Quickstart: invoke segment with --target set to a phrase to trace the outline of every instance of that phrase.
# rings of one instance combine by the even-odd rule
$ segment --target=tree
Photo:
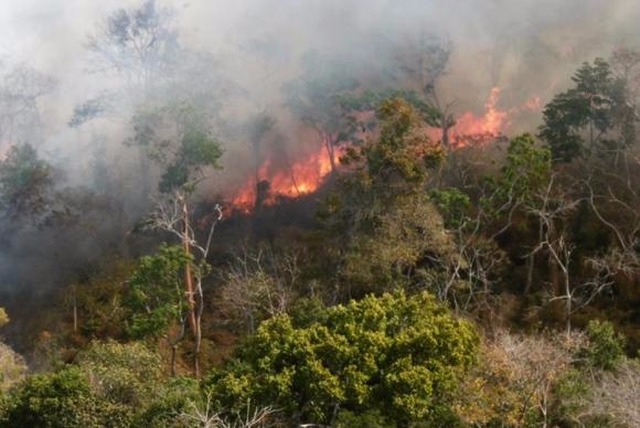
[[[137,413],[151,405],[155,399],[161,396],[162,388],[163,367],[160,355],[150,350],[140,342],[132,342],[125,344],[110,341],[105,343],[93,342],[89,348],[79,353],[76,359],[76,363],[87,376],[93,393],[102,399],[115,404],[129,407]]]
[[[466,422],[478,426],[531,426],[538,425],[546,427],[550,424],[551,411],[553,407],[554,389],[571,366],[574,360],[574,354],[581,343],[578,336],[551,337],[518,335],[499,330],[494,336],[485,343],[481,351],[479,364],[472,370],[463,387],[457,410]]]
[[[9,346],[2,342],[0,342],[0,396],[9,390],[24,379],[27,371],[27,366],[22,356],[17,353]]]
[[[574,86],[568,90],[555,96],[553,100],[545,106],[543,113],[544,123],[540,129],[540,137],[549,144],[554,162],[568,162],[580,157],[595,159],[600,155],[616,160],[620,150],[627,148],[635,142],[635,123],[638,119],[634,107],[628,99],[627,83],[624,79],[613,76],[610,66],[604,59],[596,58],[592,64],[585,62],[572,78]]]
[[[70,367],[57,372],[34,375],[28,378],[14,390],[9,398],[8,408],[2,422],[3,426],[10,427],[19,427],[34,426],[51,428],[118,427],[130,426],[131,420],[130,409],[101,400],[92,391],[90,385],[84,373],[78,367]]]
[[[637,360],[624,360],[615,371],[604,373],[594,384],[582,403],[582,411],[578,415],[578,421],[604,417],[610,420],[612,426],[626,426],[631,427],[640,425],[640,408],[636,393],[640,385],[640,367]]]
[[[0,207],[4,218],[13,221],[33,220],[35,224],[42,224],[53,214],[54,202],[54,170],[48,163],[40,158],[34,148],[29,144],[12,146],[4,159],[0,160]]]
[[[12,387],[23,379],[26,374],[27,368],[26,364],[23,358],[18,354],[9,346],[2,342],[0,342],[0,400],[2,400],[2,395]],[[0,329],[9,322],[9,318],[4,308],[0,307]]]
[[[127,329],[133,338],[141,339],[147,337],[159,338],[166,335],[172,350],[171,359],[171,371],[174,376],[176,372],[176,357],[177,347],[184,337],[187,323],[190,313],[190,308],[184,290],[184,275],[185,265],[192,262],[189,255],[185,253],[184,248],[177,246],[172,247],[162,246],[157,255],[143,257],[129,281],[129,289],[123,303],[131,310],[131,317]],[[179,329],[177,333],[170,334],[170,327]]]
[[[246,250],[242,255],[236,257],[230,264],[224,275],[224,282],[221,289],[221,306],[224,313],[228,311],[231,316],[242,320],[247,327],[249,333],[253,334],[260,321],[288,312],[298,296],[301,280],[302,268],[300,264],[300,255],[295,252],[278,253],[269,248],[260,248],[255,251]]]
[[[409,43],[400,46],[395,55],[398,63],[397,78],[400,84],[409,83],[417,96],[413,97],[425,120],[428,124],[441,130],[441,142],[444,148],[450,148],[450,129],[456,125],[455,117],[451,112],[454,102],[443,103],[438,95],[437,84],[439,80],[445,73],[453,50],[451,42],[427,33],[421,33],[416,37],[412,38]]]
[[[349,298],[371,292],[374,285],[386,287],[413,278],[419,265],[430,265],[432,260],[447,254],[450,248],[447,235],[443,228],[442,220],[427,196],[425,187],[431,170],[439,164],[443,155],[440,145],[431,141],[424,132],[424,122],[414,108],[404,100],[396,98],[385,101],[377,112],[381,124],[379,137],[368,141],[362,146],[349,148],[343,159],[346,168],[337,196],[327,202],[324,215],[333,229],[332,234],[340,236],[338,247],[341,251],[339,255],[338,278],[347,288]]]
[[[206,178],[206,168],[220,168],[218,162],[222,152],[219,141],[211,135],[201,117],[192,115],[189,108],[176,111],[159,111],[168,115],[167,120],[172,119],[176,121],[177,134],[165,139],[160,129],[152,126],[137,129],[136,138],[158,150],[152,152],[153,158],[165,168],[159,183],[159,189],[166,197],[158,202],[148,222],[150,227],[167,231],[179,238],[188,261],[182,264],[184,272],[184,291],[187,314],[186,320],[195,339],[194,370],[199,377],[199,355],[201,343],[201,318],[204,307],[202,280],[209,270],[206,260],[209,252],[215,227],[222,218],[222,211],[219,205],[215,206],[209,218],[210,224],[209,230],[203,243],[198,242],[192,226],[189,201],[198,184]],[[175,146],[173,139],[177,139],[180,143]],[[197,258],[193,255],[195,250]]]
[[[275,406],[297,422],[332,423],[338,413],[344,410],[360,413],[380,409],[390,421],[401,423],[430,421],[437,426],[449,416],[451,394],[455,391],[459,378],[474,362],[478,338],[473,326],[466,321],[454,317],[428,293],[411,296],[398,292],[377,297],[369,296],[361,300],[319,311],[312,318],[307,315],[298,319],[284,315],[265,321],[240,349],[227,367],[213,375],[209,382],[219,406],[230,408],[249,399],[252,403]]]
[[[619,363],[625,360],[625,356],[624,352],[625,338],[621,335],[616,333],[611,322],[601,322],[597,320],[590,320],[587,326],[586,332],[588,344],[579,355],[582,360],[582,365],[591,370],[598,370],[611,371],[615,370]]]
[[[354,119],[349,116],[341,103],[341,98],[356,89],[358,84],[347,65],[342,63],[337,59],[328,58],[312,53],[305,57],[301,76],[284,87],[287,99],[287,103],[292,112],[306,124],[316,131],[329,156],[332,171],[335,171],[337,163],[337,148],[339,144],[347,140],[355,125]]]
[[[112,70],[138,85],[145,85],[167,72],[174,60],[178,47],[176,31],[173,27],[173,16],[170,12],[158,9],[155,0],[146,0],[138,7],[130,10],[120,9],[112,13],[100,28],[98,34],[89,37],[88,50],[94,54],[99,70],[104,71]]]
[[[23,144],[29,142],[35,144],[40,143],[42,127],[39,105],[40,100],[54,89],[55,85],[54,79],[34,69],[27,64],[8,65],[0,60],[0,144],[4,145],[15,143]]]

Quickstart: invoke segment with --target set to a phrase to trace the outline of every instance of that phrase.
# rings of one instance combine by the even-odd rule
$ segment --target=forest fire
[[[456,124],[451,131],[451,139],[453,146],[459,148],[485,140],[489,140],[505,133],[511,124],[511,118],[520,113],[527,111],[540,111],[542,103],[540,97],[536,96],[529,98],[526,102],[519,106],[514,107],[508,110],[499,110],[498,105],[500,100],[501,90],[498,86],[491,89],[488,99],[485,104],[485,112],[481,117],[471,112],[467,112],[463,114],[457,119]]]
[[[280,168],[277,168],[271,159],[267,159],[258,170],[256,177],[247,181],[237,192],[233,198],[231,204],[235,209],[245,213],[251,212],[257,205],[271,205],[275,203],[278,197],[285,197],[294,198],[315,192],[325,178],[331,171],[331,164],[328,153],[324,148],[320,149],[306,158]]]
[[[309,155],[290,164],[281,162],[277,164],[270,158],[263,162],[255,176],[245,182],[234,195],[231,200],[231,205],[235,210],[245,213],[249,213],[259,206],[266,206],[273,205],[280,197],[295,198],[315,192],[322,183],[324,179],[331,171],[331,163],[326,148],[322,147]],[[503,134],[509,126],[511,117],[523,111],[534,111],[540,109],[540,100],[537,96],[531,98],[521,105],[507,110],[501,110],[498,106],[500,99],[501,91],[499,87],[492,88],[485,104],[485,112],[481,116],[468,111],[460,116],[450,131],[450,139],[452,148],[459,148],[487,141]],[[440,129],[430,128],[426,132],[435,140],[441,139]]]
[[[508,126],[508,120],[509,112],[498,109],[497,105],[500,99],[501,89],[497,87],[492,88],[489,96],[485,104],[486,111],[483,116],[478,116],[471,112],[467,112],[458,118],[456,124],[452,130],[452,139],[454,147],[460,147],[468,145],[474,139],[469,137],[478,136],[483,136],[494,137],[500,135],[504,129]]]

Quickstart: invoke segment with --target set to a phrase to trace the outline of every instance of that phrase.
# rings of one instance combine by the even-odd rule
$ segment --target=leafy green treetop
[[[557,95],[546,106],[543,113],[544,123],[540,130],[540,137],[550,145],[554,161],[559,162],[569,162],[581,156],[589,158],[597,153],[612,154],[621,149],[628,147],[635,142],[635,123],[637,119],[634,106],[629,102],[629,93],[627,89],[627,83],[624,78],[617,78],[613,75],[609,63],[598,57],[592,64],[585,62],[572,78],[574,86],[568,90]]]
[[[214,374],[209,381],[220,406],[230,408],[249,399],[252,403],[274,405],[299,422],[331,423],[339,412],[346,410],[358,413],[379,410],[391,421],[402,423],[429,421],[437,425],[445,420],[449,413],[449,399],[456,388],[460,375],[474,363],[478,337],[474,327],[466,321],[458,319],[426,293],[410,297],[400,292],[379,297],[370,296],[348,304],[322,310],[297,318],[283,315],[264,322],[255,334],[240,348],[227,368]]]

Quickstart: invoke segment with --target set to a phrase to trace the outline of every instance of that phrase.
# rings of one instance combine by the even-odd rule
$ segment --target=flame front
[[[321,148],[316,152],[305,158],[285,167],[276,168],[271,159],[267,159],[260,167],[255,179],[248,180],[237,192],[232,201],[232,206],[244,212],[249,212],[255,207],[259,182],[268,182],[269,187],[264,200],[260,202],[265,205],[271,205],[275,203],[278,197],[285,197],[294,198],[315,192],[322,183],[324,178],[331,172],[331,162],[325,149]]]
[[[457,121],[452,133],[453,140],[456,146],[463,146],[467,144],[467,137],[481,135],[493,137],[501,134],[508,124],[508,120],[509,112],[498,109],[497,105],[500,98],[501,89],[497,87],[492,88],[489,96],[485,104],[485,112],[483,116],[478,116],[470,112],[464,113]]]
[[[322,183],[324,179],[331,171],[331,164],[329,156],[325,148],[319,147],[317,151],[291,164],[273,162],[269,157],[258,169],[255,177],[246,181],[235,193],[231,202],[234,209],[247,213],[251,212],[257,205],[273,205],[279,197],[295,198],[315,192]],[[485,104],[485,111],[483,115],[478,115],[471,112],[464,113],[457,119],[456,124],[450,131],[450,135],[453,147],[458,148],[487,141],[504,133],[509,126],[511,118],[521,112],[529,110],[534,111],[540,109],[541,102],[538,97],[532,97],[523,105],[506,110],[502,110],[498,108],[501,92],[499,87],[492,88]],[[441,136],[438,129],[431,128],[426,131],[430,137],[438,140]],[[266,186],[261,189],[260,201],[257,201],[261,181]]]

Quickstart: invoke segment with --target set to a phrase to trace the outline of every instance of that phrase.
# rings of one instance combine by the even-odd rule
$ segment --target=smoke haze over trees
[[[635,423],[633,405],[615,412],[613,403],[630,397],[639,372],[640,246],[640,108],[640,3],[635,0],[241,0],[234,2],[215,0],[6,0],[0,10],[0,426],[102,426],[182,426],[194,421],[207,426],[256,426],[313,422],[333,426],[408,426],[419,422],[439,426],[598,426]]]

